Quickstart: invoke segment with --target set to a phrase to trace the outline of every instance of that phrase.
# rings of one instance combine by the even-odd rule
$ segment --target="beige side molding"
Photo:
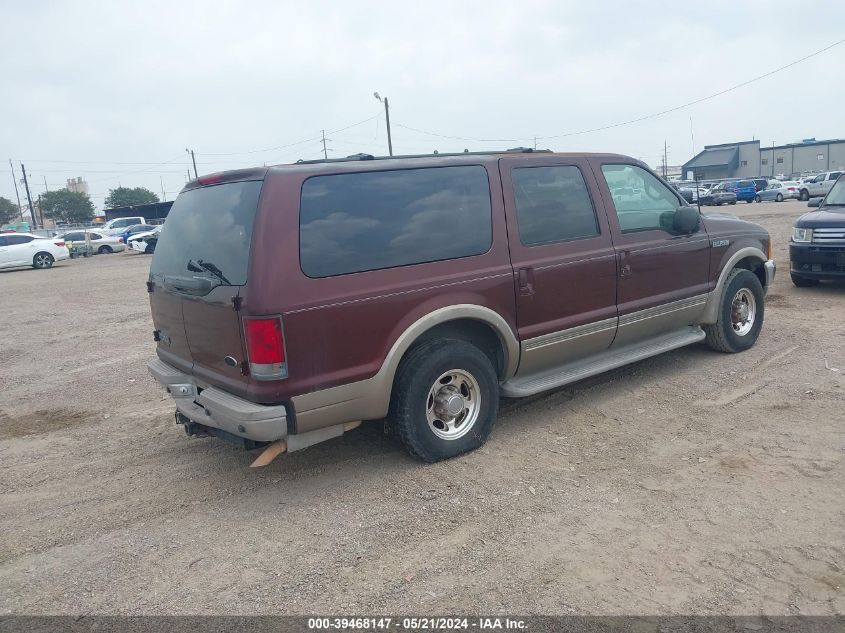
[[[703,314],[701,318],[701,323],[716,323],[718,316],[718,309],[721,296],[724,285],[728,276],[738,262],[743,259],[750,257],[757,259],[762,263],[766,262],[768,258],[764,252],[758,248],[754,247],[745,247],[740,249],[729,258],[723,267],[715,288],[710,294]]]

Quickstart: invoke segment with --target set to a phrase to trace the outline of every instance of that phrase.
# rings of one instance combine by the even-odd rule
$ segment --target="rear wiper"
[[[212,263],[203,261],[202,259],[188,259],[187,270],[194,272],[209,272],[226,285],[232,285],[230,281],[224,276],[221,270]]]

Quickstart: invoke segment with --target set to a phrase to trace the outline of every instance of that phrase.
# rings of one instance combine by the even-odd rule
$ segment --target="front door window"
[[[650,230],[663,230],[671,232],[674,213],[678,206],[683,204],[673,191],[649,172],[635,165],[604,164],[602,170],[612,197],[622,233]]]

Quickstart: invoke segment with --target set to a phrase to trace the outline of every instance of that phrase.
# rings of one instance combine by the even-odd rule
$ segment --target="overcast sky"
[[[394,153],[494,149],[533,144],[533,138],[565,134],[638,118],[712,94],[805,56],[845,37],[845,2],[824,2],[810,10],[794,2],[712,2],[706,3],[470,1],[240,2],[12,2],[0,2],[0,122],[0,157],[25,162],[34,194],[63,186],[68,177],[84,176],[98,209],[111,187],[143,185],[172,199],[185,182],[189,161],[185,147],[195,149],[200,174],[224,169],[321,157],[320,132],[327,129],[329,156],[387,152],[382,105],[372,96],[375,90],[390,99]],[[845,86],[840,80],[845,61],[844,44],[778,74],[703,103],[639,123],[603,131],[539,140],[537,145],[561,151],[616,151],[659,165],[665,139],[669,146],[669,164],[681,164],[704,145],[757,138],[766,144],[845,136]],[[9,164],[0,173],[0,195],[15,200]],[[491,142],[442,139],[407,127],[448,136],[506,140]]]

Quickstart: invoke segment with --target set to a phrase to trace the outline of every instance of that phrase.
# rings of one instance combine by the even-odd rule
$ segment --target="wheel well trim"
[[[727,261],[722,268],[721,272],[715,287],[711,292],[700,321],[707,324],[714,323],[718,320],[718,310],[722,292],[727,279],[729,275],[739,261],[749,258],[758,259],[761,265],[765,263],[768,259],[766,255],[760,248],[748,246],[737,250]]]
[[[425,332],[440,324],[463,319],[478,321],[491,327],[500,339],[504,356],[504,380],[515,374],[520,358],[519,343],[511,327],[501,315],[492,309],[476,304],[458,304],[437,309],[425,314],[403,330],[386,355],[378,372],[372,378],[331,387],[291,398],[296,412],[297,432],[303,432],[346,421],[382,418],[388,413],[394,378],[400,362],[406,353]]]

